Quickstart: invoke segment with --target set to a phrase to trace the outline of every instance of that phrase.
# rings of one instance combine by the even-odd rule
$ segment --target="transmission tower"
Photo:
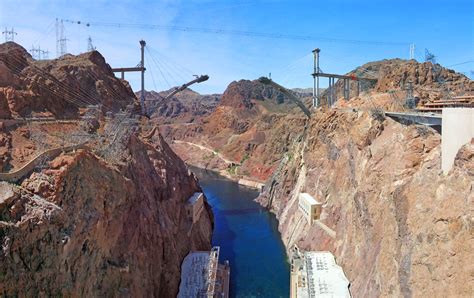
[[[410,45],[410,60],[415,59],[415,44],[413,43],[411,44]]]
[[[92,41],[92,39],[89,35],[88,40],[88,52],[96,50],[96,47],[94,47]]]
[[[67,40],[69,40],[65,37],[65,33],[63,20],[60,20],[56,18],[56,53],[57,57],[59,57],[67,53]]]
[[[9,29],[5,27],[5,31],[4,31],[1,33],[5,35],[5,42],[12,41],[13,43],[14,39],[14,36],[18,34],[15,32],[13,26],[11,30],[7,30]]]
[[[430,62],[434,64],[436,64],[436,56],[427,49],[425,49],[425,60],[426,62]]]
[[[31,47],[30,52],[32,56],[35,60],[45,60],[49,58],[49,51],[45,50],[47,51],[41,49],[39,45],[38,48],[35,48],[33,45],[32,48]]]

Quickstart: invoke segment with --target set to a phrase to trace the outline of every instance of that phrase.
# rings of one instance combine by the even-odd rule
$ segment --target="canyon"
[[[441,168],[441,135],[437,130],[419,124],[396,121],[383,113],[405,108],[406,84],[412,84],[414,94],[420,103],[442,99],[449,91],[452,95],[471,94],[474,90],[474,82],[463,75],[436,64],[394,59],[371,62],[352,70],[346,75],[372,75],[378,79],[372,83],[363,85],[361,93],[346,100],[340,99],[331,108],[324,104],[314,109],[309,118],[282,92],[257,80],[242,80],[231,82],[223,94],[202,95],[189,88],[166,100],[160,100],[172,91],[145,91],[148,116],[140,115],[139,101],[126,80],[116,78],[102,55],[96,51],[37,62],[17,43],[0,44],[0,167],[4,181],[0,182],[0,294],[7,296],[105,296],[109,295],[174,297],[178,293],[181,263],[190,251],[210,251],[214,222],[212,208],[206,201],[198,219],[189,218],[186,201],[197,192],[202,192],[198,179],[186,164],[218,172],[236,181],[263,188],[256,201],[276,216],[282,240],[287,252],[295,246],[307,251],[331,251],[349,279],[352,296],[470,296],[474,274],[473,260],[474,139],[467,143],[457,153],[453,168],[445,175]],[[308,224],[298,207],[298,196],[306,192],[322,203],[322,214],[314,224]],[[309,108],[312,98],[306,89],[296,89],[292,92]],[[336,97],[342,97],[344,86],[338,82],[335,86]],[[326,98],[329,90],[322,90],[322,98]]]
[[[237,181],[242,178],[265,183],[264,190],[256,200],[276,215],[284,244],[289,251],[295,244],[302,250],[332,252],[350,280],[351,294],[356,297],[373,296],[469,296],[472,291],[473,266],[465,261],[474,258],[471,248],[473,244],[474,154],[474,140],[464,145],[457,154],[453,168],[446,176],[441,169],[441,136],[435,129],[414,123],[398,122],[384,115],[383,111],[405,110],[406,84],[410,82],[417,100],[422,103],[438,100],[446,94],[446,88],[454,95],[474,91],[474,82],[463,75],[429,62],[421,63],[411,60],[392,59],[368,63],[346,74],[370,73],[379,79],[374,83],[363,86],[362,93],[347,100],[338,100],[333,107],[323,106],[315,110],[309,120],[281,94],[258,82],[244,80],[231,83],[222,96],[219,104],[200,119],[194,119],[192,125],[161,126],[160,130],[172,147],[187,163],[223,173]],[[316,224],[308,225],[298,207],[298,195],[303,192],[310,194],[323,204],[321,218]],[[342,81],[335,84],[337,98],[343,96]],[[299,97],[307,104],[311,101],[307,94]]]

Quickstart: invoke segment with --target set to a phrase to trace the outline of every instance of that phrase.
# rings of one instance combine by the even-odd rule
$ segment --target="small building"
[[[314,221],[319,219],[322,211],[322,203],[319,202],[315,200],[312,196],[307,193],[300,193],[299,196],[299,204],[298,202],[299,209],[303,214],[307,220],[310,225],[314,222]]]
[[[196,223],[199,219],[201,214],[204,207],[204,196],[202,192],[195,192],[188,200],[187,204],[186,205],[186,210],[188,217],[192,219],[193,223]]]
[[[337,265],[334,257],[331,252],[323,251],[314,251],[302,252],[295,246],[292,251],[291,258],[290,293],[290,298],[332,297],[351,297],[349,289],[350,284],[341,267]]]

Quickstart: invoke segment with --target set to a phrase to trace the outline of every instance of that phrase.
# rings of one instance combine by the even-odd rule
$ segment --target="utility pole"
[[[319,64],[319,54],[320,50],[321,49],[317,48],[312,51],[314,55],[314,70],[312,75],[313,77],[313,107],[316,108],[318,107],[320,103],[319,84],[319,75],[318,75],[320,71]]]
[[[37,47],[39,48],[35,48],[33,45],[32,48],[30,51],[30,52],[32,56],[35,60],[44,60],[49,58],[49,51],[41,50],[40,46]]]
[[[90,52],[96,50],[96,47],[94,47],[92,41],[92,39],[89,35],[88,40],[88,52]]]
[[[60,19],[56,18],[56,53],[57,57],[58,57],[62,56],[67,53],[67,38],[65,37],[65,33],[63,20],[58,20]]]
[[[411,44],[410,45],[410,60],[415,59],[415,44],[413,43]]]
[[[15,32],[13,26],[11,30],[8,30],[7,26],[6,28],[5,26],[5,31],[4,31],[1,33],[5,35],[5,42],[12,41],[13,43],[14,39],[14,36],[18,34]]]
[[[141,68],[142,66],[141,75],[141,96],[140,101],[141,99],[141,104],[142,114],[145,115],[146,115],[145,103],[145,82],[144,84],[145,76],[145,72],[144,53],[144,47],[146,46],[146,42],[144,40],[140,40],[141,50]]]

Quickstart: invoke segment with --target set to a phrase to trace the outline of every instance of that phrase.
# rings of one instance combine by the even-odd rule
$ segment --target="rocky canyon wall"
[[[136,98],[127,83],[116,78],[102,56],[95,51],[76,56],[68,55],[50,61],[36,61],[19,45],[9,42],[0,45],[0,170],[7,175],[34,162],[15,183],[0,182],[0,296],[19,297],[71,296],[76,297],[126,296],[149,297],[175,297],[179,287],[181,262],[191,250],[210,250],[214,217],[207,203],[198,220],[194,224],[186,209],[187,201],[194,193],[201,190],[194,175],[170,148],[156,129],[144,136],[144,127],[149,127],[148,119],[135,114]],[[35,158],[50,149],[64,153],[39,160]],[[101,109],[87,109],[88,104],[99,104]],[[71,145],[78,145],[79,150],[66,150]],[[126,109],[132,109],[129,113],[114,113]],[[83,113],[92,112],[82,119]]]
[[[34,173],[19,186],[2,182],[0,199],[0,232],[2,247],[0,255],[0,294],[10,296],[104,296],[111,295],[171,297],[176,295],[179,287],[181,262],[190,250],[209,250],[212,231],[212,216],[208,205],[195,225],[185,212],[186,201],[196,191],[200,189],[194,176],[157,134],[153,143],[145,143],[133,136],[130,140],[127,162],[120,165],[112,165],[85,150],[55,158],[48,168],[39,173]]]
[[[458,153],[454,167],[448,175],[442,175],[440,157],[440,135],[430,128],[416,125],[405,126],[390,119],[366,112],[349,112],[319,109],[308,123],[304,132],[285,155],[276,171],[267,183],[266,190],[258,199],[261,204],[268,206],[277,216],[284,243],[289,248],[295,244],[306,250],[328,250],[333,252],[351,282],[351,292],[355,297],[380,296],[469,296],[472,292],[474,269],[472,264],[474,239],[473,205],[474,193],[474,142],[465,145]],[[305,191],[324,204],[320,221],[310,226],[298,209],[298,195]]]

